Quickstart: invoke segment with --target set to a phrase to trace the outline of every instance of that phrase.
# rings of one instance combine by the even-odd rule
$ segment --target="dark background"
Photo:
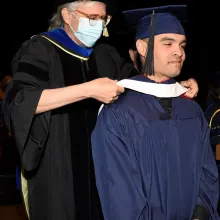
[[[131,43],[131,38],[118,35],[116,33],[120,28],[119,15],[122,10],[132,9],[142,7],[147,7],[172,4],[187,4],[189,13],[189,20],[186,26],[187,37],[188,41],[187,48],[187,57],[180,79],[186,79],[192,77],[196,79],[199,84],[200,91],[196,100],[203,106],[206,98],[208,87],[208,83],[215,71],[220,69],[219,50],[220,52],[218,28],[220,25],[220,11],[217,6],[217,2],[214,4],[210,1],[165,0],[161,1],[157,0],[134,0],[126,1],[116,0],[117,10],[112,20],[109,25],[110,38],[108,38],[107,42],[116,46],[121,54],[127,58],[129,47]],[[52,14],[54,7],[54,1],[50,0],[45,0],[31,1],[24,0],[20,1],[15,1],[1,2],[1,44],[0,49],[1,53],[0,72],[6,74],[10,74],[10,63],[15,53],[18,49],[23,41],[27,40],[33,35],[47,30],[48,25],[48,21]]]
[[[144,7],[148,7],[173,4],[187,4],[188,8],[189,16],[188,22],[185,26],[188,40],[186,51],[187,57],[181,74],[179,80],[184,80],[192,77],[196,79],[200,90],[196,100],[204,108],[208,89],[208,85],[212,78],[212,75],[218,70],[220,70],[220,43],[220,36],[218,28],[220,25],[220,11],[217,6],[218,2],[214,3],[210,0],[205,2],[204,0],[191,1],[183,0],[138,0],[116,0],[117,6],[117,10],[113,18],[108,27],[110,36],[106,41],[116,47],[122,56],[128,59],[128,50],[133,42],[133,37],[116,34],[121,30],[120,17],[120,11],[125,10]],[[0,22],[1,20],[0,35],[0,71],[5,75],[11,75],[10,67],[10,63],[17,50],[24,41],[29,39],[33,35],[46,31],[48,27],[48,21],[54,10],[54,0],[33,0],[9,1],[5,2],[1,1]],[[21,204],[20,191],[15,191],[16,187],[15,182],[15,155],[11,152],[15,149],[6,146],[2,152],[4,156],[0,158],[0,192],[1,196],[0,207],[1,219],[26,219],[23,217],[19,218],[13,217],[8,217],[9,214],[14,215],[24,216],[24,210],[21,205],[21,214],[15,213],[14,209],[6,209],[1,204],[17,204],[18,198]],[[14,146],[10,141],[8,145]],[[4,137],[1,132],[0,137]],[[112,2],[115,0],[108,0]]]

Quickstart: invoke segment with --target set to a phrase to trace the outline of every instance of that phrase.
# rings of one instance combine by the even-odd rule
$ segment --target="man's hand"
[[[112,80],[108,78],[100,78],[89,82],[90,86],[89,85],[89,90],[88,97],[93,98],[101,102],[106,103],[106,104],[111,103],[118,99],[118,96],[122,93],[124,92],[124,88],[117,85],[117,80]]]
[[[188,89],[189,90],[185,93],[185,97],[186,96],[190,98],[195,98],[197,95],[199,90],[198,85],[195,79],[191,78],[186,81],[181,81],[180,84]]]

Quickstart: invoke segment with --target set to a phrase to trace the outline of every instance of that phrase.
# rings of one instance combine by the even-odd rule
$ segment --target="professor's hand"
[[[191,78],[186,81],[181,81],[180,84],[189,90],[185,93],[185,97],[186,96],[190,98],[195,98],[197,95],[199,90],[198,85],[198,84],[195,79]]]
[[[118,99],[119,95],[124,92],[124,88],[117,85],[117,80],[112,80],[108,78],[100,78],[89,82],[90,86],[90,93],[89,97],[92,98],[93,98],[101,102],[106,103],[106,104],[111,103]]]

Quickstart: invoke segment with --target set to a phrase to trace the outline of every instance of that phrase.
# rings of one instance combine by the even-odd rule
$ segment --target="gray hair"
[[[63,26],[64,22],[62,15],[62,9],[67,8],[69,12],[70,11],[76,10],[78,6],[83,4],[88,7],[95,3],[96,3],[96,1],[84,0],[79,0],[75,2],[68,3],[58,6],[56,13],[54,13],[52,17],[49,21],[49,26],[48,31],[58,28],[61,28]]]

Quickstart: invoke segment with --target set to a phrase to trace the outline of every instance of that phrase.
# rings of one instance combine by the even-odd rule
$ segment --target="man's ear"
[[[136,47],[139,54],[143,57],[147,56],[146,55],[147,47],[147,42],[143,41],[145,40],[138,39],[136,42]]]
[[[71,15],[68,10],[67,8],[63,8],[61,11],[62,16],[64,21],[66,24],[70,24],[71,19]]]
[[[131,49],[129,49],[130,60],[131,58],[132,62],[136,62],[137,56],[137,51],[135,51]]]

